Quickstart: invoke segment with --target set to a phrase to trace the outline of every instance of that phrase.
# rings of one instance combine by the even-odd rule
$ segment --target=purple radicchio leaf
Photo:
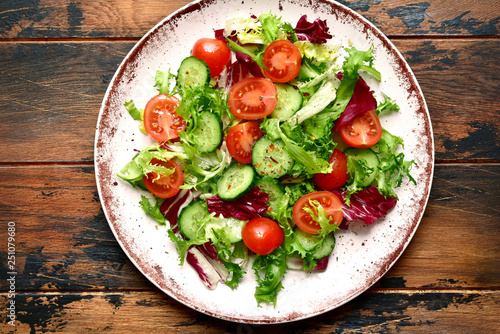
[[[326,270],[329,262],[330,255],[328,255],[316,261],[316,266],[311,270],[316,271],[322,271]]]
[[[303,15],[298,21],[295,29],[294,29],[297,34],[298,39],[302,41],[308,41],[313,43],[317,43],[322,44],[327,42],[325,41],[333,36],[328,33],[329,29],[326,24],[326,20],[320,20],[319,18],[312,22],[307,22],[307,16]]]
[[[397,200],[395,197],[385,196],[379,192],[378,188],[371,186],[367,187],[367,188],[350,195],[350,206],[345,205],[345,199],[347,195],[347,191],[341,191],[337,189],[331,190],[331,192],[338,196],[342,201],[342,206],[344,217],[347,221],[360,220],[367,224],[373,224],[378,219],[387,215],[388,211],[395,207]]]
[[[207,199],[208,209],[209,213],[215,212],[217,215],[222,214],[223,217],[228,218],[233,217],[242,220],[249,220],[253,218],[259,217],[265,213],[268,209],[268,204],[267,204],[269,197],[267,193],[261,192],[258,187],[254,187],[247,193],[235,200],[230,201],[226,200],[223,200],[217,195]]]
[[[229,65],[228,68],[228,79],[226,85],[226,89],[229,91],[231,87],[235,85],[238,82],[246,78],[252,77],[248,70],[247,68],[246,68],[237,61],[235,61],[235,62]]]
[[[212,252],[206,249],[205,245],[197,245],[189,249],[186,256],[186,260],[197,272],[200,278],[207,287],[214,290],[217,286],[218,282],[225,282],[229,274],[227,270],[219,259],[213,257]]]
[[[357,117],[368,111],[375,110],[377,107],[377,102],[373,94],[374,92],[370,90],[370,88],[363,79],[364,78],[360,77],[356,83],[353,94],[349,102],[337,121],[335,123],[334,131],[338,130]],[[343,77],[340,72],[337,76],[341,81]]]
[[[172,226],[175,233],[177,229],[177,220],[179,213],[181,207],[187,202],[192,200],[192,194],[190,190],[182,189],[177,195],[170,198],[165,199],[165,200],[160,207],[160,211],[165,217],[169,221],[171,228]]]
[[[248,55],[243,53],[243,52],[238,51],[234,54],[236,54],[236,58],[239,63],[243,66],[255,77],[264,77],[264,75],[260,66]]]

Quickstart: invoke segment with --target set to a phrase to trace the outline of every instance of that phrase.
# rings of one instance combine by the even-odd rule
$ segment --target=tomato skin
[[[231,60],[231,51],[227,45],[222,41],[217,39],[207,38],[202,38],[196,41],[191,52],[191,55],[202,60],[207,64],[210,69],[211,77],[218,77]]]
[[[184,119],[175,113],[175,108],[179,105],[179,101],[174,97],[169,97],[165,94],[160,94],[150,99],[146,105],[144,111],[144,126],[146,131],[152,139],[161,142],[177,138],[181,130],[185,130],[186,126]]]
[[[160,178],[156,180],[153,180],[159,175],[155,172],[151,172],[145,175],[143,178],[144,183],[147,189],[154,195],[160,198],[167,198],[172,197],[178,193],[180,189],[179,188],[184,182],[183,172],[179,166],[176,162],[172,160],[164,161],[156,159],[152,159],[150,164],[156,165],[160,165],[169,168],[175,169],[174,173],[167,176],[160,176]]]
[[[316,174],[312,177],[317,186],[321,188],[321,189],[328,190],[341,187],[347,182],[349,175],[347,171],[347,159],[345,155],[341,150],[335,149],[329,161],[331,163],[333,163],[333,171],[329,173],[325,174]]]
[[[295,223],[300,229],[307,233],[314,234],[319,234],[320,226],[317,222],[313,221],[311,215],[303,210],[306,207],[311,207],[309,200],[317,200],[325,210],[329,216],[333,218],[330,223],[340,225],[343,219],[343,213],[340,199],[334,194],[328,191],[319,191],[317,192],[311,193],[301,197],[294,205],[292,217]]]
[[[259,255],[265,255],[269,254],[279,247],[284,242],[284,233],[278,223],[270,219],[261,217],[251,219],[248,223],[246,223],[242,230],[242,237],[245,244],[250,250]]]
[[[301,54],[297,47],[294,44],[287,40],[277,40],[269,45],[264,52],[263,57],[263,64],[268,69],[262,69],[265,76],[273,81],[273,82],[282,83],[288,82],[294,79],[299,73],[301,64]]]
[[[368,148],[376,144],[380,139],[382,135],[382,127],[379,119],[375,111],[368,111],[354,119],[338,130],[343,141],[351,147],[360,148]]]
[[[229,94],[228,104],[231,112],[234,116],[247,120],[256,120],[270,115],[277,105],[277,91],[276,87],[269,79],[256,77],[252,77],[241,80],[232,87]]]
[[[240,123],[232,127],[229,131],[226,138],[226,144],[229,152],[233,158],[239,162],[244,164],[248,164],[252,162],[252,150],[254,145],[256,141],[262,137],[263,135],[257,123],[249,121],[249,122]]]

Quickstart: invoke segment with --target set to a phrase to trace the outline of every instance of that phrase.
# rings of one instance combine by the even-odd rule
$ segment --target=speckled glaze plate
[[[171,297],[196,310],[215,317],[238,322],[253,323],[281,323],[307,318],[332,310],[361,294],[381,278],[398,259],[411,240],[423,215],[429,195],[433,175],[434,151],[431,123],[425,101],[416,79],[402,56],[388,39],[372,24],[355,12],[340,4],[324,0],[204,0],[194,2],[174,12],[151,30],[136,44],[120,65],[105,95],[97,124],[95,147],[95,174],[103,209],[111,228],[124,251],[141,272],[153,283]],[[193,44],[199,38],[213,36],[213,30],[224,27],[225,18],[237,11],[259,15],[271,11],[294,25],[304,13],[311,21],[317,18],[325,19],[334,37],[330,44],[351,45],[363,50],[374,44],[375,66],[382,74],[382,82],[378,83],[368,77],[363,76],[380,100],[382,91],[397,101],[402,110],[380,119],[384,128],[404,138],[406,159],[415,159],[417,164],[412,173],[418,184],[406,182],[398,189],[399,203],[385,218],[370,226],[360,223],[352,223],[350,230],[337,232],[337,243],[327,271],[318,273],[307,273],[289,270],[283,282],[284,288],[279,294],[276,307],[270,306],[258,307],[253,296],[256,284],[253,272],[248,266],[246,276],[235,291],[221,284],[214,290],[207,289],[190,265],[179,266],[178,256],[174,246],[167,236],[167,228],[159,226],[143,212],[139,205],[141,192],[119,179],[115,174],[135,155],[135,151],[153,142],[139,131],[137,124],[123,107],[123,102],[133,99],[137,106],[143,106],[157,92],[153,86],[156,70],[171,70],[175,73],[183,58],[188,55]]]

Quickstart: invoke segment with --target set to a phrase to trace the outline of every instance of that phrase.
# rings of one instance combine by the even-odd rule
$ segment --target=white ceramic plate
[[[125,58],[116,73],[105,95],[97,126],[95,148],[95,172],[103,209],[111,228],[124,251],[143,274],[169,296],[194,309],[212,316],[232,321],[252,323],[279,323],[307,318],[334,309],[362,293],[382,277],[401,255],[413,236],[422,217],[429,195],[433,173],[434,146],[430,118],[421,90],[410,68],[391,42],[374,26],[361,16],[342,5],[324,0],[205,0],[191,3],[167,17],[144,36]],[[220,283],[216,290],[207,290],[190,264],[180,267],[175,247],[168,238],[166,228],[159,228],[155,222],[144,214],[139,205],[141,192],[118,179],[115,174],[135,155],[134,150],[151,143],[150,139],[139,132],[137,124],[123,107],[123,102],[133,99],[137,106],[143,106],[157,91],[153,88],[155,71],[171,69],[175,73],[183,58],[188,56],[193,43],[201,37],[212,37],[214,29],[222,28],[226,17],[238,11],[259,15],[271,11],[294,25],[304,13],[311,22],[316,18],[326,19],[334,38],[330,44],[352,45],[364,51],[374,44],[375,66],[383,75],[382,83],[378,83],[364,76],[370,86],[381,99],[381,91],[396,99],[401,108],[400,112],[382,118],[382,125],[392,133],[404,137],[406,159],[415,159],[417,166],[412,173],[418,184],[405,183],[398,189],[399,203],[389,214],[374,225],[351,224],[351,229],[337,233],[337,244],[326,272],[308,274],[300,271],[288,271],[283,282],[284,288],[279,294],[276,308],[270,306],[258,307],[253,296],[256,284],[253,272],[248,266],[245,278],[235,291]]]

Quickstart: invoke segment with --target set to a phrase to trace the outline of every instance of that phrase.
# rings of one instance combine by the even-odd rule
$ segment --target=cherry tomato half
[[[277,102],[277,91],[276,87],[269,79],[256,77],[252,77],[241,80],[232,87],[229,94],[228,104],[230,108],[231,113],[237,117],[248,120],[254,120],[265,117],[272,113],[276,106]]]
[[[254,218],[244,225],[242,232],[242,237],[245,244],[250,250],[259,255],[265,255],[269,254],[281,245],[284,240],[284,233],[278,223],[270,219],[262,217]]]
[[[293,210],[293,220],[300,229],[307,233],[314,234],[318,234],[321,227],[317,222],[313,220],[310,213],[303,210],[307,207],[312,208],[314,213],[314,207],[311,207],[310,201],[318,201],[327,213],[328,217],[333,217],[329,224],[335,224],[340,225],[343,219],[343,212],[341,206],[341,202],[337,196],[328,191],[318,191],[301,197],[295,204]]]
[[[145,106],[144,115],[144,126],[146,131],[150,136],[153,139],[157,141],[162,142],[173,139],[178,137],[180,131],[186,129],[186,123],[183,118],[178,115],[175,111],[175,108],[179,105],[179,101],[174,97],[169,97],[165,94],[159,94],[151,99]]]
[[[336,148],[328,162],[333,163],[333,171],[329,173],[325,174],[315,174],[313,178],[315,182],[321,189],[328,190],[341,187],[346,183],[349,176],[347,172],[347,159],[344,153],[337,149]]]
[[[150,164],[156,165],[160,165],[171,169],[175,169],[173,174],[168,175],[164,176],[160,174],[160,178],[156,179],[158,175],[156,172],[151,172],[145,175],[143,178],[144,183],[147,189],[154,195],[161,198],[167,198],[172,197],[178,193],[180,189],[179,188],[184,182],[183,172],[179,166],[176,162],[172,160],[164,161],[156,159],[152,159]]]
[[[252,162],[252,150],[254,145],[256,141],[262,137],[263,135],[257,123],[253,122],[246,122],[235,125],[231,128],[228,133],[226,138],[226,142],[228,150],[232,157],[239,162],[244,164],[248,164]]]
[[[357,148],[368,148],[376,144],[380,139],[382,135],[382,127],[379,119],[375,111],[368,111],[357,117],[348,123],[339,130],[340,135],[344,142],[350,146]]]
[[[264,52],[263,57],[263,63],[267,69],[262,69],[265,76],[275,82],[282,83],[291,81],[297,76],[300,70],[301,62],[301,54],[297,47],[294,44],[287,40],[277,40],[269,45]]]
[[[202,38],[196,41],[191,52],[191,55],[202,60],[207,64],[210,69],[211,77],[216,77],[220,75],[220,74],[228,64],[231,59],[231,51],[227,45],[222,41],[217,39],[207,38]]]

